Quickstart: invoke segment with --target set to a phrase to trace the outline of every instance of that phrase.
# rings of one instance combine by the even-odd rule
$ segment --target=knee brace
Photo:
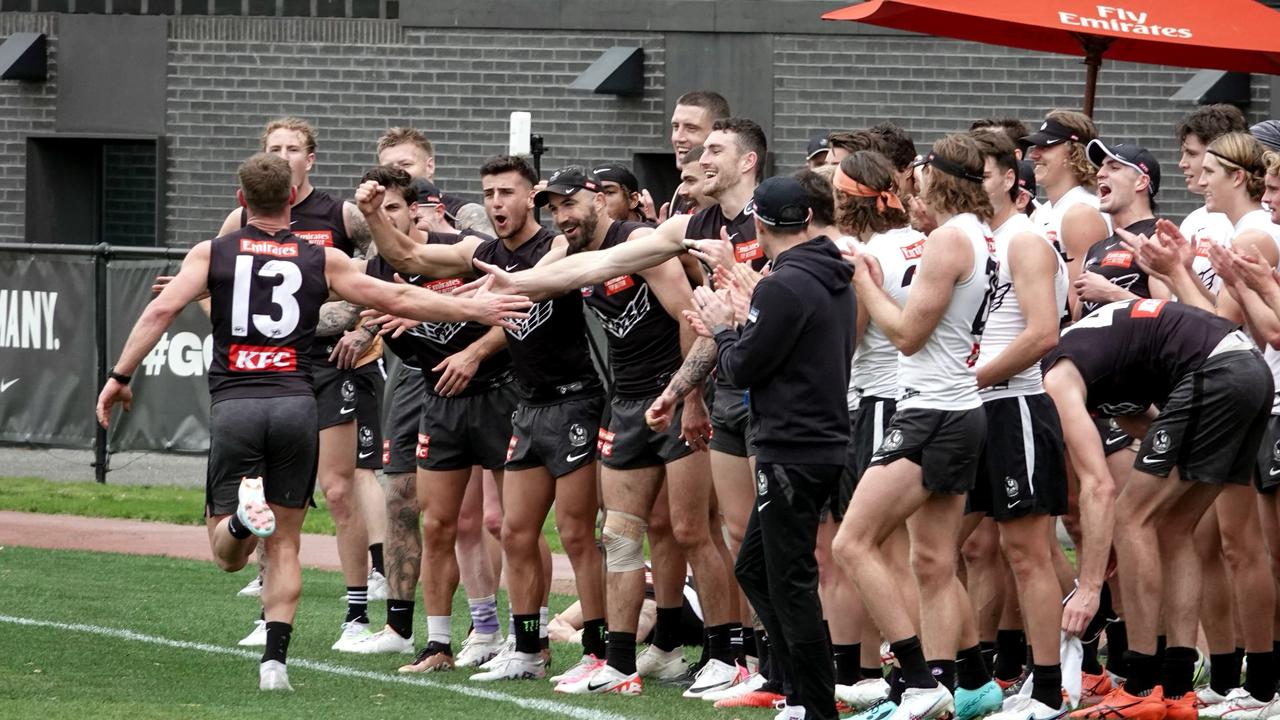
[[[647,527],[645,520],[634,515],[611,510],[606,513],[602,534],[602,539],[606,555],[606,571],[611,572],[624,572],[641,570],[645,567],[643,553],[643,540]]]

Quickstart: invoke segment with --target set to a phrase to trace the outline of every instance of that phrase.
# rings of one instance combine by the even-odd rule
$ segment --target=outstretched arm
[[[394,227],[382,207],[385,190],[381,185],[373,181],[366,181],[357,188],[355,198],[360,212],[363,216],[373,243],[380,255],[397,270],[405,273],[426,275],[433,278],[471,276],[476,272],[470,263],[476,248],[480,243],[480,238],[470,236],[453,245],[419,243]]]

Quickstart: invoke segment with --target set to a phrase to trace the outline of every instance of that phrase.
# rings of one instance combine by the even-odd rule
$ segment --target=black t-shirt
[[[721,239],[721,229],[727,229],[729,239],[733,246],[735,261],[740,262],[749,262],[752,268],[759,271],[767,262],[763,249],[756,237],[752,210],[752,206],[749,202],[739,215],[731,219],[726,218],[718,203],[696,213],[690,218],[685,235],[686,239]]]
[[[1121,239],[1117,233],[1092,245],[1087,252],[1081,270],[1097,273],[1101,275],[1113,284],[1143,298],[1150,298],[1149,275],[1140,268],[1132,252],[1123,247]],[[1151,218],[1134,222],[1124,229],[1131,233],[1153,237],[1157,219]],[[1081,302],[1081,314],[1086,315],[1101,307],[1103,303],[1091,302]]]
[[[1085,317],[1064,331],[1058,344],[1042,361],[1042,369],[1047,372],[1060,359],[1067,358],[1076,366],[1087,386],[1087,407],[1103,417],[1144,412],[1151,404],[1163,404],[1174,387],[1185,375],[1198,369],[1218,344],[1237,327],[1235,323],[1186,304],[1157,299],[1145,299],[1111,303]]]
[[[526,311],[530,317],[516,322],[517,330],[506,330],[513,371],[520,383],[524,402],[537,404],[558,402],[574,396],[598,393],[603,386],[591,360],[581,290],[575,289],[563,295],[536,303]],[[514,250],[509,249],[499,238],[481,244],[474,253],[475,258],[512,272],[532,268],[550,250],[557,233],[541,227],[534,236]]]
[[[662,392],[670,378],[682,363],[679,338],[679,326],[663,307],[645,280],[638,274],[629,274],[610,279],[604,283],[582,288],[582,294],[588,307],[595,312],[609,336],[608,353],[614,381],[614,392],[619,397],[632,399],[652,397]],[[635,230],[651,226],[644,223],[614,221],[610,226],[600,249],[605,249],[623,243]]]
[[[422,371],[427,381],[427,392],[435,393],[433,389],[440,379],[441,373],[431,371],[444,359],[465,349],[489,331],[488,326],[467,322],[421,323],[395,339],[389,334],[383,337],[386,344],[408,368]],[[482,361],[463,395],[488,389],[492,382],[510,373],[510,357],[505,348]],[[400,275],[408,283],[440,293],[446,293],[466,282],[461,278],[444,278],[434,279],[419,275]],[[369,275],[391,283],[397,271],[379,255],[369,260],[366,271]],[[453,245],[465,237],[461,234],[428,232],[427,243]]]
[[[213,240],[207,280],[210,293],[210,317],[213,329],[213,348],[209,379],[211,399],[275,397],[312,394],[310,351],[320,308],[330,294],[325,275],[325,251],[284,229],[272,236],[252,225]]]

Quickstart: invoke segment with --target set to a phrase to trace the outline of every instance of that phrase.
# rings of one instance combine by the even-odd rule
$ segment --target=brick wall
[[[663,107],[664,34],[631,32],[403,29],[395,20],[178,16],[170,19],[167,125],[167,242],[188,245],[211,234],[234,203],[234,168],[256,145],[265,118],[289,113],[310,119],[321,131],[315,185],[347,195],[362,170],[372,164],[375,138],[390,124],[411,124],[426,130],[437,146],[439,184],[453,192],[477,194],[475,169],[486,156],[506,149],[509,111],[529,110],[549,149],[543,168],[575,162],[630,158],[634,152],[667,151],[667,109]],[[770,139],[779,171],[798,166],[810,133],[892,119],[909,128],[922,148],[935,138],[985,115],[1014,115],[1033,125],[1048,107],[1079,107],[1085,73],[1079,59],[1009,50],[935,38],[853,35],[778,35],[774,41],[774,83],[774,135]],[[1194,71],[1109,62],[1102,71],[1096,115],[1106,137],[1147,143],[1165,168],[1164,212],[1177,217],[1194,206],[1180,184],[1172,126],[1192,106],[1174,104],[1167,99]],[[20,30],[51,34],[51,76],[46,84],[0,83],[0,178],[0,240],[23,239],[24,137],[31,132],[52,132],[56,91],[56,15],[0,14],[0,37]],[[566,86],[604,50],[615,45],[641,45],[645,50],[646,93],[638,99],[567,90]],[[1254,78],[1255,120],[1267,108],[1267,78]]]
[[[156,151],[153,143],[122,143],[106,144],[103,154],[103,239],[107,243],[144,246],[153,245],[155,236],[156,162]]]

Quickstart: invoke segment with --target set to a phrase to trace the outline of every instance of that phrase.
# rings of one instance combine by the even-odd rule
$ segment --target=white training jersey
[[[1062,222],[1068,210],[1077,204],[1084,203],[1095,209],[1099,208],[1099,200],[1095,194],[1082,186],[1075,186],[1055,202],[1046,201],[1035,210],[1030,219],[1039,233],[1044,237],[1061,253],[1065,253],[1065,248],[1061,240]],[[1101,213],[1107,225],[1108,233],[1113,232],[1110,214]]]
[[[1259,230],[1268,234],[1276,244],[1277,249],[1280,253],[1280,226],[1271,222],[1270,211],[1259,209],[1246,214],[1235,224],[1231,235],[1232,239],[1244,232],[1252,230]],[[1273,382],[1280,388],[1280,353],[1268,344],[1263,350],[1263,355],[1273,375]],[[1273,397],[1272,415],[1280,415],[1280,389]]]
[[[992,232],[997,264],[997,282],[989,304],[989,316],[982,336],[978,367],[985,365],[1007,348],[1026,328],[1026,321],[1014,288],[1008,256],[1011,240],[1020,233],[1029,232],[1043,238],[1026,215],[1017,213]],[[983,400],[1038,394],[1044,392],[1039,364],[1033,364],[1004,382],[981,390]],[[1054,280],[1055,308],[1065,308],[1068,281],[1065,263],[1055,251],[1056,269]]]
[[[863,396],[896,398],[898,390],[899,352],[881,328],[872,320],[867,326],[855,352],[848,399],[850,409],[856,409]],[[909,288],[923,251],[925,235],[909,227],[903,227],[872,235],[862,248],[877,260],[882,274],[882,288],[900,306],[905,305]]]
[[[941,226],[959,229],[972,245],[973,264],[969,277],[955,285],[948,305],[937,327],[919,351],[912,355],[900,357],[899,409],[917,408],[956,411],[981,407],[982,401],[977,389],[975,366],[987,317],[988,303],[996,281],[997,262],[992,252],[994,243],[987,225],[970,212],[953,217]]]
[[[1192,269],[1209,292],[1216,296],[1220,291],[1221,283],[1209,259],[1209,248],[1213,245],[1229,245],[1235,229],[1225,213],[1210,212],[1203,206],[1190,213],[1180,224],[1180,232],[1197,251],[1192,263]]]

